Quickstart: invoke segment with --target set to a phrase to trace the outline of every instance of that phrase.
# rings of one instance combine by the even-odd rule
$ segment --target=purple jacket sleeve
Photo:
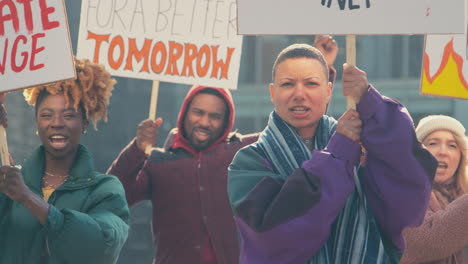
[[[147,157],[145,153],[138,149],[136,145],[136,141],[132,140],[121,152],[117,158],[108,169],[107,174],[116,175],[122,183],[124,187],[128,204],[131,205],[143,200],[150,199],[150,186],[148,176],[142,169],[147,159]]]
[[[234,202],[237,224],[242,237],[242,256],[241,263],[304,263],[309,259],[323,246],[327,239],[333,222],[345,204],[349,195],[354,188],[353,171],[359,160],[360,154],[360,149],[359,145],[341,134],[335,133],[332,137],[326,149],[322,151],[315,151],[312,158],[302,164],[301,168],[297,169],[282,184],[270,177],[264,173],[263,178],[256,169],[251,173],[234,173],[241,182],[243,176],[257,177],[261,179],[239,203]],[[230,168],[243,167],[242,164],[236,164],[236,158]],[[235,184],[236,179],[229,179]],[[234,196],[231,200],[237,200]]]
[[[406,246],[402,234],[404,228],[410,226],[416,226],[422,223],[427,208],[431,190],[431,183],[436,169],[437,163],[430,153],[419,143],[415,135],[412,119],[404,106],[392,99],[382,96],[371,85],[368,91],[364,94],[357,106],[363,125],[361,140],[366,150],[366,161],[363,167],[363,188],[370,206],[378,223],[385,237],[391,241],[397,251],[402,252]]]

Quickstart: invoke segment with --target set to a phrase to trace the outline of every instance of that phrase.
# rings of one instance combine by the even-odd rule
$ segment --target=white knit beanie
[[[451,131],[459,136],[462,140],[463,148],[466,149],[467,145],[466,141],[465,132],[466,131],[463,125],[457,120],[449,116],[443,115],[430,115],[420,120],[416,129],[416,134],[419,141],[422,142],[428,135],[437,130],[447,130]]]

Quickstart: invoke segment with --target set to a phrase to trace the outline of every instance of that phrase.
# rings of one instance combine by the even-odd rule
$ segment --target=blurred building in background
[[[432,97],[419,95],[419,90],[424,37],[420,35],[404,36],[358,36],[356,45],[357,53],[357,66],[367,72],[369,81],[383,94],[396,99],[406,105],[416,124],[424,116],[430,114],[444,114],[456,117],[468,128],[468,115],[464,114],[468,109],[468,101]],[[290,44],[298,42],[312,44],[315,36],[244,36],[238,89],[232,92],[236,107],[236,119],[235,128],[242,133],[259,132],[265,127],[269,113],[273,110],[269,97],[268,86],[271,80],[272,65],[279,51]],[[137,124],[148,117],[152,81],[115,77],[118,83],[111,99],[108,123],[100,123],[97,131],[89,129],[82,141],[93,152],[96,166],[99,171],[106,171],[121,149],[135,137]],[[7,131],[10,152],[19,165],[39,140],[35,134],[33,107],[28,107],[22,96],[22,91],[10,93],[7,97],[7,107],[9,115],[9,127]],[[131,208],[131,228],[129,238],[118,263],[123,264],[150,263],[154,253],[151,228],[151,206],[149,202],[143,202]],[[158,140],[158,146],[161,146],[169,130],[175,126],[179,109],[184,97],[190,86],[186,85],[161,82],[160,86],[157,116],[162,117],[164,121]],[[332,99],[328,113],[337,118],[345,111],[346,101],[341,94],[341,79],[342,65],[345,61],[345,36],[335,36],[340,48],[335,67],[338,72]],[[76,54],[81,2],[76,0],[65,0],[73,48]]]

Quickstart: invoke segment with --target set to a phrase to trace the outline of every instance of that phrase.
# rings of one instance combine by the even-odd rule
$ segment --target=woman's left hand
[[[354,141],[359,143],[362,131],[362,122],[359,117],[359,113],[356,111],[352,109],[348,109],[338,120],[337,126],[336,128],[336,132],[341,134],[345,136]]]
[[[22,174],[20,169],[15,167],[9,166],[2,166],[0,169],[0,191],[6,195],[13,200],[18,202],[23,203],[31,193],[30,189],[25,185]]]
[[[367,90],[369,85],[368,82],[366,72],[361,70],[356,66],[345,63],[343,66],[343,78],[342,76],[343,95],[346,97],[351,97],[357,103],[359,102],[361,97]]]

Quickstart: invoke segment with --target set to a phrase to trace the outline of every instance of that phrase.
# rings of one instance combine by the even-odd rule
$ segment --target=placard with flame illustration
[[[467,39],[467,33],[463,35],[427,35],[425,45],[421,83],[421,94],[426,95],[463,99],[468,100],[468,69],[467,54],[468,50]]]

